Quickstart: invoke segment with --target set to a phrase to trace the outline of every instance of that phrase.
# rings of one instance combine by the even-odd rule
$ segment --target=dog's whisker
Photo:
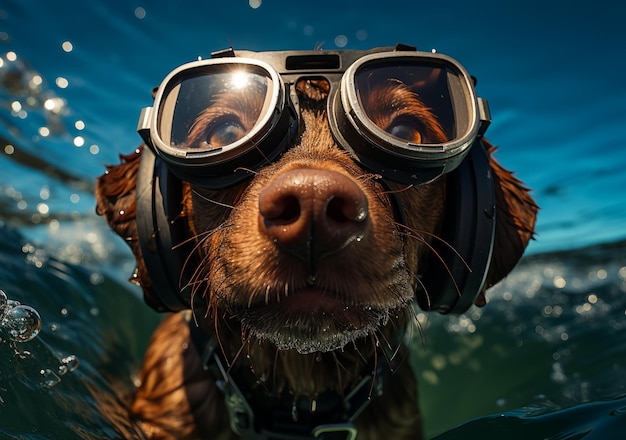
[[[342,371],[346,372],[346,369],[340,361],[337,356],[334,350],[331,354],[335,362],[336,371],[338,384],[338,388],[342,389],[344,388]]]
[[[226,361],[228,366],[228,357],[227,357],[225,345],[223,343],[220,330],[219,328],[220,324],[220,320],[217,317],[217,312],[213,313],[214,335],[216,339],[217,343],[217,344],[223,357]]]
[[[380,338],[377,338],[378,343],[380,344],[381,338],[384,345],[380,345],[383,350],[386,348],[390,350],[392,349],[392,345],[391,344],[387,339],[384,334],[385,333],[379,332],[380,336]]]
[[[244,167],[238,167],[233,171],[245,171],[251,174],[252,175],[256,175],[258,172],[252,169]],[[266,158],[265,159],[269,165],[270,161]]]
[[[414,325],[418,330],[418,334],[420,335],[420,340],[423,348],[425,348],[425,335],[424,328],[420,322],[418,317],[414,310],[413,312],[413,318],[410,322],[414,323]],[[426,324],[427,326],[430,318],[430,314],[427,314],[427,319]],[[411,332],[412,330],[413,326],[411,326]],[[412,334],[411,337],[412,339]]]
[[[227,363],[228,367],[227,373],[230,374],[240,357],[246,346],[246,344],[242,342],[242,344],[233,357],[229,362],[227,359]]]
[[[469,270],[471,270],[470,266],[456,248],[451,244],[447,241],[436,234],[428,231],[423,230],[419,230],[411,228],[401,223],[394,221],[394,224],[398,227],[407,231],[409,236],[417,239],[424,244],[428,244],[427,240],[420,235],[422,234],[432,238],[436,240],[444,245],[454,253],[461,261],[464,266]]]
[[[379,360],[378,357],[378,351],[379,350],[375,349],[373,354],[374,358],[374,362],[372,378],[368,395],[368,399],[372,398],[375,385],[377,377],[378,365]],[[375,348],[378,344],[378,338],[372,333],[371,338]]]
[[[380,192],[381,195],[397,194],[405,192],[413,188],[415,188],[414,187],[413,183],[402,188],[386,190]]]
[[[210,198],[201,193],[195,189],[192,188],[192,192],[203,200],[212,204],[213,204],[227,208],[232,209],[234,209],[234,206],[230,204],[224,203]]]
[[[190,251],[183,263],[181,272],[179,278],[179,285],[181,286],[181,290],[190,286],[196,285],[198,280],[203,283],[206,278],[209,278],[203,276],[204,268],[211,262],[208,255],[203,256],[192,272],[189,281],[183,286],[183,275],[188,272],[187,268],[191,263],[193,255],[201,255],[200,250],[206,241],[216,233],[224,228],[224,224],[220,226],[196,235],[176,245],[174,249],[178,248],[184,244],[188,243],[192,240],[196,240],[196,243]],[[193,306],[193,300],[195,297],[198,289],[192,287],[191,297]]]
[[[426,299],[427,310],[430,310],[432,304],[431,302],[431,298],[430,293],[423,282],[421,276],[413,271],[409,271],[410,276],[416,281],[424,294]]]
[[[197,244],[202,242],[217,232],[227,227],[223,224],[215,228],[192,235],[172,246],[172,250],[175,250],[192,242],[196,242]]]
[[[429,249],[442,264],[442,265],[450,277],[451,280],[459,297],[461,296],[461,290],[458,285],[457,281],[453,275],[451,270],[444,257],[437,251],[433,245],[422,237],[420,235],[409,228],[407,228],[407,233],[404,234],[407,236],[418,240],[429,248]],[[440,239],[442,243],[444,243],[457,254],[460,259],[469,271],[471,271],[471,269],[467,263],[461,255],[450,245],[444,240]],[[419,282],[421,286],[424,287],[423,283]],[[430,300],[428,305],[430,306]]]
[[[382,179],[382,175],[378,174],[367,173],[360,176],[358,176],[356,180],[361,183],[364,183],[369,181],[378,180]]]

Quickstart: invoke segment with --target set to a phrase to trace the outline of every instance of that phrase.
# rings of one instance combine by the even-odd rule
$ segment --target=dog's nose
[[[298,169],[284,172],[269,183],[260,194],[259,200],[260,226],[283,250],[308,262],[314,267],[320,260],[341,250],[354,241],[360,241],[365,235],[369,227],[368,204],[366,196],[357,183],[347,176],[335,171],[314,169]]]

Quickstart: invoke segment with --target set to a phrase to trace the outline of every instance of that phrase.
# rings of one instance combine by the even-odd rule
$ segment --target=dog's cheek
[[[285,270],[290,269],[279,265],[278,254],[267,238],[261,234],[258,224],[258,193],[265,180],[260,180],[255,182],[239,196],[228,217],[211,235],[205,242],[204,253],[210,257],[206,260],[210,266],[210,275],[212,282],[212,292],[218,295],[211,298],[213,304],[222,303],[230,303],[237,299],[228,297],[238,291],[245,291],[251,294],[261,289],[272,276],[271,270]]]

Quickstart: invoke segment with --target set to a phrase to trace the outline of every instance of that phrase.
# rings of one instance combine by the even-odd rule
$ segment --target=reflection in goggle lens
[[[234,144],[252,131],[261,118],[270,98],[268,90],[272,82],[267,75],[257,72],[242,70],[240,65],[236,71],[226,72],[220,66],[219,71],[186,78],[170,89],[163,98],[159,121],[159,133],[162,141],[177,149],[187,151],[208,151]]]
[[[358,70],[355,76],[355,83],[359,104],[369,119],[379,128],[397,138],[415,144],[438,144],[453,139],[456,133],[454,113],[447,81],[447,72],[441,68],[432,66],[405,64],[396,61],[393,66],[383,66],[379,64],[367,65]]]

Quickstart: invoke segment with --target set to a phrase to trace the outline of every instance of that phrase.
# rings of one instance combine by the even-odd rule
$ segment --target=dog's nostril
[[[328,204],[326,213],[329,218],[334,221],[339,223],[343,223],[349,221],[344,211],[345,201],[341,199],[337,198],[333,198]]]
[[[272,207],[266,207],[263,214],[266,220],[278,225],[285,225],[293,223],[300,217],[301,211],[299,200],[293,196],[287,196],[285,197],[275,199]]]
[[[326,216],[331,220],[338,223],[355,222],[359,222],[364,221],[367,217],[367,213],[366,206],[364,206],[358,201],[354,201],[341,197],[333,197],[329,202],[326,208]]]

